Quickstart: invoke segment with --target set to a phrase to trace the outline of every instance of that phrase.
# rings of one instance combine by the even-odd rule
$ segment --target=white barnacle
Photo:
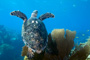
[[[34,21],[31,22],[34,23]]]

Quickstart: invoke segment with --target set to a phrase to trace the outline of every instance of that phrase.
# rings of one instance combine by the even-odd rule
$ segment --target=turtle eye
[[[12,15],[13,15],[13,13],[9,13]]]

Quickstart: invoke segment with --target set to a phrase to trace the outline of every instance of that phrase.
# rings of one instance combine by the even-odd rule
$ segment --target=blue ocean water
[[[85,42],[88,37],[89,35],[90,37],[90,30],[89,32],[90,28],[90,0],[0,0],[0,25],[3,25],[9,29],[13,30],[13,32],[17,32],[21,33],[22,26],[23,22],[23,20],[15,16],[11,16],[10,13],[11,12],[17,10],[21,10],[19,11],[23,12],[29,19],[33,10],[38,10],[38,17],[43,14],[47,12],[50,12],[54,14],[55,16],[55,18],[52,18],[46,19],[43,21],[47,29],[48,33],[49,33],[54,29],[66,29],[64,30],[68,29],[74,31],[76,31],[77,32],[76,37],[77,37],[79,38],[75,38],[75,41],[76,43]],[[10,53],[12,54],[17,52],[17,54],[14,54],[14,56],[12,59],[11,60],[20,60],[19,58],[16,59],[14,58],[20,56],[21,52],[21,47],[24,45],[22,39],[20,38],[16,39],[20,41],[18,41],[8,42],[8,38],[6,41],[10,44],[14,46],[13,50],[14,49],[16,49],[14,52],[14,50]],[[0,53],[0,58],[1,58],[0,60],[6,60],[3,58],[6,57],[7,55],[7,51],[6,54],[6,56],[5,55],[4,53],[4,56],[3,56],[1,52]],[[13,55],[8,54],[7,60],[10,60],[10,59],[11,57],[9,56],[13,56]],[[21,59],[22,60],[24,58],[20,57]],[[22,44],[21,45],[21,46],[18,45]]]

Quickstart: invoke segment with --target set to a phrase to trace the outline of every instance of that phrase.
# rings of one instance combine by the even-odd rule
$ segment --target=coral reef
[[[21,39],[21,34],[14,31],[10,29],[5,27],[6,26],[0,25],[0,60],[21,60],[24,58],[20,56],[21,52],[21,49],[24,44],[23,43]]]
[[[14,47],[8,44],[3,44],[1,45],[0,46],[0,52],[1,54],[4,53],[5,49],[6,51],[14,49]]]

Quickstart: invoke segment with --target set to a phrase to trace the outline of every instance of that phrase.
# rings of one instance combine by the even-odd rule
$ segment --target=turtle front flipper
[[[54,18],[54,15],[51,13],[46,13],[42,15],[38,18],[43,21],[44,19],[52,17],[50,18]]]
[[[19,11],[14,11],[9,14],[12,15],[19,17],[24,20],[24,23],[27,19],[27,18],[25,14]]]

